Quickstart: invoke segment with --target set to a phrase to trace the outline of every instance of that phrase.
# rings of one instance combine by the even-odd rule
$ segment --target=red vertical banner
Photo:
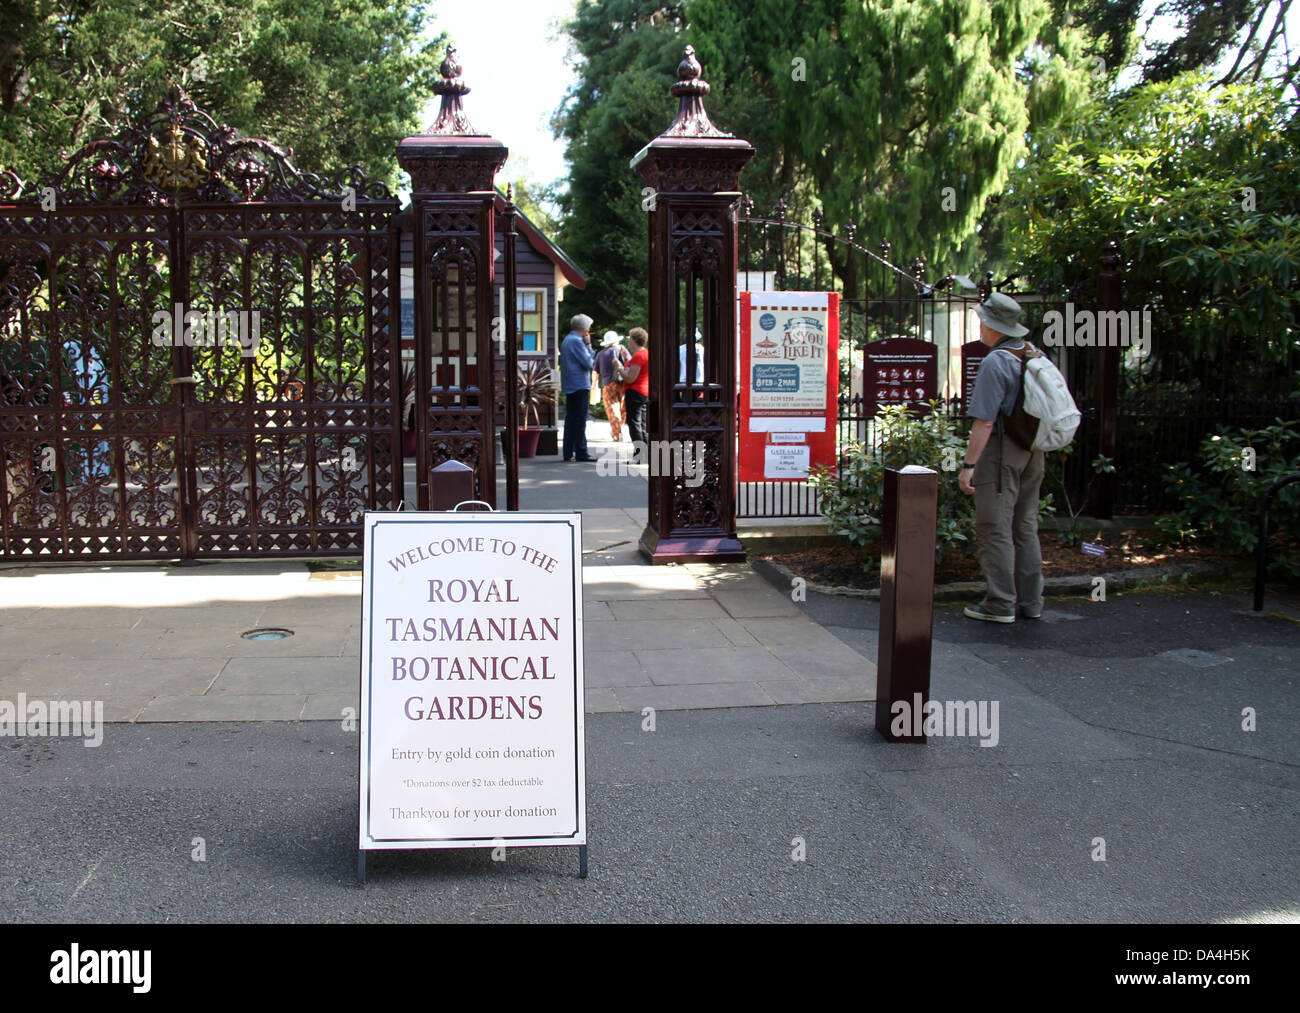
[[[739,430],[739,481],[804,481],[814,466],[835,467],[839,369],[838,354],[838,293],[768,292],[742,292],[740,309]]]

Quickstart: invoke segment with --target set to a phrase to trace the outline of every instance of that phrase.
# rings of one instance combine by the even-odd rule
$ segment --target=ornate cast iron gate
[[[83,147],[49,185],[25,187],[10,173],[0,173],[0,553],[2,559],[206,557],[359,552],[362,511],[394,508],[401,498],[396,319],[397,236],[391,224],[398,202],[354,169],[329,182],[294,169],[287,153],[261,140],[238,138],[174,89],[155,114],[116,137]]]

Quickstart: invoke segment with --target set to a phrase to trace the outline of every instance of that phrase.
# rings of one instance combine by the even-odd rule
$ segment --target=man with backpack
[[[970,440],[958,479],[962,491],[975,497],[977,554],[987,583],[984,601],[963,611],[969,619],[1012,624],[1018,618],[1039,619],[1043,608],[1042,563],[1037,524],[1039,493],[1045,470],[1044,450],[1035,439],[1040,419],[1025,415],[1026,373],[1028,363],[1043,354],[1023,340],[1029,329],[1020,324],[1021,306],[1009,296],[995,291],[975,309],[981,321],[980,339],[992,349],[981,362],[966,414],[974,419]],[[1051,423],[1044,423],[1044,441],[1051,450],[1062,437],[1067,444],[1074,431],[1065,418],[1061,433],[1047,434]],[[1038,408],[1044,415],[1067,416],[1069,411],[1063,404],[1054,409]],[[1034,374],[1050,365],[1053,384],[1060,373],[1045,358]],[[1058,381],[1070,408],[1074,407],[1062,380]],[[1035,382],[1034,394],[1041,395],[1041,388]],[[1075,409],[1073,424],[1077,428],[1078,414]]]

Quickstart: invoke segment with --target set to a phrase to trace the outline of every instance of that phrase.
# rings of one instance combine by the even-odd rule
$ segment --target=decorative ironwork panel
[[[208,208],[186,209],[185,233],[190,273],[186,283],[192,305],[229,324],[217,342],[191,348],[194,411],[186,415],[193,427],[221,440],[192,440],[189,469],[196,478],[195,503],[222,507],[195,511],[196,546],[205,553],[252,552],[361,551],[360,526],[365,508],[394,508],[398,499],[394,388],[390,365],[395,358],[394,337],[389,330],[391,255],[386,219],[369,208],[343,212],[339,206],[321,202],[286,215],[284,208],[267,209],[266,218],[293,223],[296,231],[263,233],[248,227],[262,212],[247,211],[243,223],[230,222],[228,213]],[[243,225],[243,232],[228,233],[232,224]]]
[[[165,411],[172,398],[172,349],[154,341],[157,313],[170,317],[168,215],[158,210],[105,208],[89,214],[85,207],[17,205],[0,213],[0,453],[5,463],[0,482],[0,555],[13,559],[52,556],[92,558],[125,555],[176,555],[181,547],[175,416]],[[131,532],[139,538],[136,552],[126,548]],[[149,456],[151,467],[139,467],[140,456]]]
[[[393,330],[397,259],[396,200],[353,168],[329,180],[298,171],[284,150],[219,125],[175,88],[155,113],[75,153],[56,178],[29,187],[0,168],[0,555],[8,560],[50,556],[135,558],[360,551],[361,512],[395,507],[400,498],[396,335]]]
[[[693,406],[674,404],[671,411],[671,429],[674,441],[680,441],[682,448],[680,459],[688,466],[674,469],[672,523],[673,533],[696,529],[711,531],[725,530],[728,501],[723,491],[727,487],[728,439],[727,414],[729,407],[721,404]]]
[[[426,510],[432,500],[428,480],[433,468],[451,459],[475,468],[475,497],[495,505],[494,419],[491,333],[493,264],[483,251],[492,249],[494,214],[491,198],[419,195],[416,200],[417,226],[416,290],[416,371],[420,396],[417,409],[419,504]]]

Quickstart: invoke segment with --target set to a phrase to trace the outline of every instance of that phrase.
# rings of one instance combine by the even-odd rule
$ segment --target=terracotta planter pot
[[[522,427],[518,430],[519,446],[519,458],[530,458],[536,456],[538,445],[542,432],[540,427]]]

